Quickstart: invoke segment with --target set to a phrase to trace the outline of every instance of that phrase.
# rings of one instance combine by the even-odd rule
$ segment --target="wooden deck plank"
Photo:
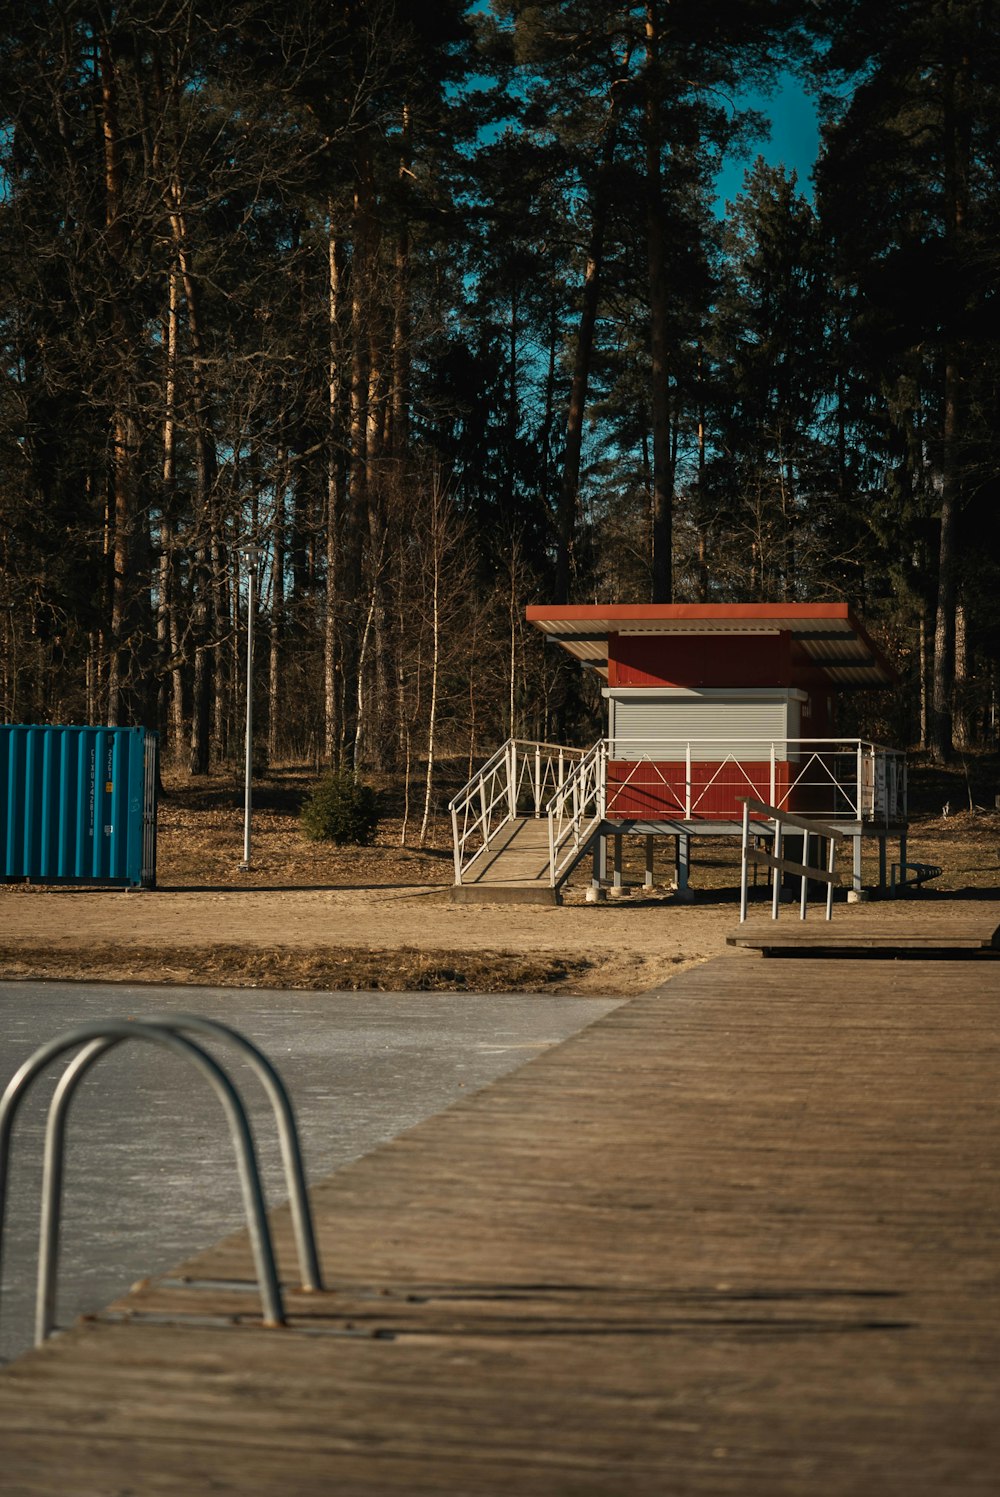
[[[999,1355],[1000,1122],[995,1104],[1000,970],[971,962],[800,961],[769,966],[765,985],[751,956],[737,951],[621,1008],[560,1048],[328,1179],[313,1191],[329,1294],[289,1296],[291,1329],[260,1329],[250,1293],[224,1282],[252,1277],[246,1240],[234,1236],[183,1266],[192,1283],[154,1282],[116,1307],[133,1320],[86,1323],[0,1375],[0,1441],[5,1493],[181,1492],[391,1494],[750,1494],[754,1495],[993,1493],[1000,1450],[994,1392]],[[276,1219],[283,1276],[295,1278],[287,1218]]]
[[[956,911],[956,901],[948,900],[938,904],[918,898],[837,907],[831,921],[826,921],[818,904],[811,906],[806,921],[801,921],[795,908],[784,907],[777,921],[754,912],[726,938],[728,945],[772,953],[803,950],[836,955],[853,950],[895,953],[1000,952],[1000,904],[992,900]]]
[[[502,828],[489,850],[484,851],[464,875],[464,880],[471,885],[497,884],[504,885],[543,882],[548,885],[549,864],[548,820],[522,816],[515,819]]]

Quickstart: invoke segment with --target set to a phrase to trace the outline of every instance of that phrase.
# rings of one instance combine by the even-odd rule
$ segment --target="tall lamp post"
[[[253,705],[253,661],[256,600],[257,563],[262,548],[255,543],[246,543],[239,547],[239,553],[246,563],[248,576],[246,677],[245,778],[244,819],[244,852],[240,870],[249,870],[251,854],[252,786]]]

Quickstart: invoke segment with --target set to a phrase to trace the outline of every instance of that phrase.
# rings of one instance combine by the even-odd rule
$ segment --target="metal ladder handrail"
[[[58,1256],[58,1235],[67,1109],[79,1082],[99,1056],[125,1040],[136,1039],[157,1045],[187,1059],[208,1080],[223,1106],[234,1147],[265,1326],[284,1325],[285,1315],[252,1132],[240,1095],[224,1068],[198,1044],[164,1026],[132,1020],[102,1020],[81,1024],[37,1049],[18,1069],[0,1100],[0,1265],[1,1259],[12,1128],[21,1103],[34,1081],[55,1058],[85,1045],[60,1080],[50,1104],[46,1135],[42,1189],[43,1209],[40,1230],[38,1296],[36,1300],[36,1345],[40,1345],[52,1330],[55,1264]]]
[[[147,1015],[142,1022],[173,1029],[204,1034],[231,1046],[240,1053],[257,1076],[269,1099],[276,1124],[299,1264],[302,1289],[307,1292],[322,1292],[323,1282],[312,1215],[307,1192],[304,1163],[297,1124],[290,1096],[279,1072],[264,1052],[240,1032],[222,1022],[183,1012]]]

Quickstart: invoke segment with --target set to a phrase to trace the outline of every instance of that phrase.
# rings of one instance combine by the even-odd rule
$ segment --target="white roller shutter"
[[[683,757],[684,746],[690,741],[692,753],[701,760],[723,759],[732,754],[746,761],[769,759],[771,741],[779,742],[779,757],[785,739],[800,737],[800,693],[727,697],[718,693],[710,696],[619,692],[609,692],[609,735],[620,745],[612,750],[615,757],[628,758],[627,743],[632,740],[633,748],[645,754],[661,750],[665,740],[678,744],[676,755],[666,746],[663,758]]]

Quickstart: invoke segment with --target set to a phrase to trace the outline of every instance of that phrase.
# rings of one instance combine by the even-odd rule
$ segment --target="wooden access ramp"
[[[242,1497],[665,1497],[995,1497],[1000,1452],[995,1386],[1000,1357],[1000,1118],[995,1101],[1000,968],[967,961],[760,961],[736,951],[623,1006],[562,1046],[329,1178],[313,1191],[328,1292],[289,1295],[287,1328],[261,1327],[246,1239],[234,1236],[0,1373],[0,1486],[10,1497],[121,1492],[177,1497],[210,1491]],[[290,1228],[283,1212],[276,1221],[284,1276],[294,1276]]]
[[[549,824],[546,817],[519,816],[508,821],[494,834],[489,844],[463,872],[462,883],[452,886],[451,897],[456,902],[559,903],[558,891],[550,884]]]

